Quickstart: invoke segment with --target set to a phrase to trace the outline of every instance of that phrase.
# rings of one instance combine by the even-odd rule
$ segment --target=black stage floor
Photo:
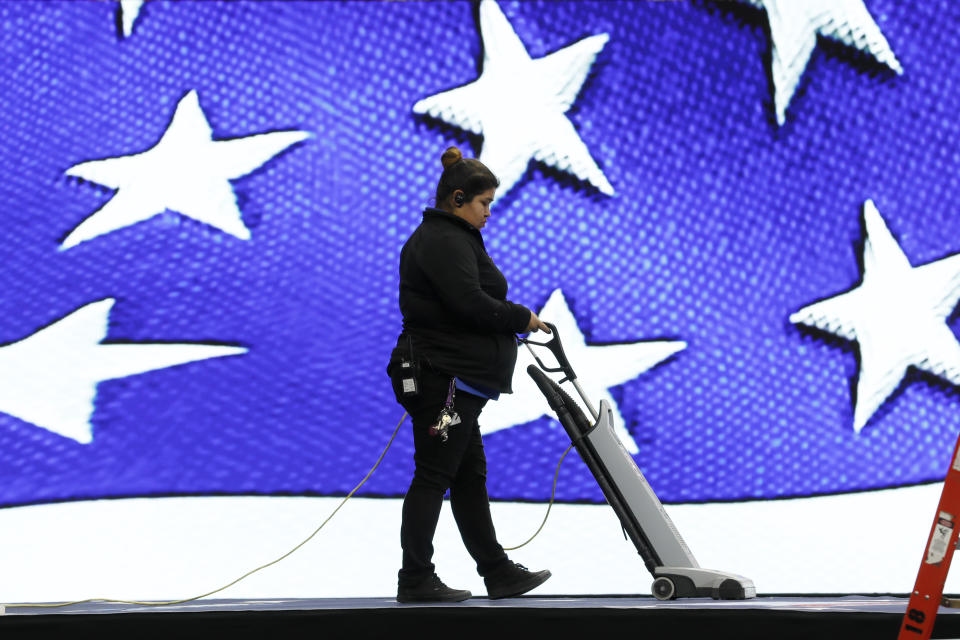
[[[877,595],[846,595],[838,596],[764,596],[744,601],[715,601],[707,598],[660,602],[649,596],[543,596],[496,600],[474,598],[462,603],[439,605],[400,605],[392,598],[204,600],[172,606],[125,605],[99,602],[54,609],[8,607],[0,619],[0,635],[3,639],[48,633],[53,637],[142,638],[226,637],[233,638],[296,638],[300,637],[335,638],[449,636],[455,638],[571,638],[593,634],[627,634],[641,638],[848,638],[896,639],[907,601],[905,596]],[[940,609],[933,632],[933,638],[960,638],[960,609]]]

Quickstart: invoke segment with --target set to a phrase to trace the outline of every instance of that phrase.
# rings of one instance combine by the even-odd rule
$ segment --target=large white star
[[[104,380],[126,377],[153,370],[205,359],[246,353],[246,349],[241,347],[195,344],[158,343],[154,344],[101,344],[107,333],[109,314],[115,300],[106,299],[84,306],[65,317],[19,341],[0,347],[0,411],[81,443],[92,442],[91,416],[93,412],[97,385]]]
[[[616,417],[615,431],[627,450],[634,455],[639,452],[637,444],[625,427],[625,421],[608,389],[633,379],[687,346],[683,341],[653,341],[606,345],[587,345],[574,317],[560,289],[556,289],[538,314],[543,320],[556,326],[567,358],[577,375],[577,379],[594,408],[598,408],[601,400],[607,400]],[[528,365],[536,363],[526,346],[521,346],[512,382],[514,393],[502,395],[499,400],[486,404],[480,419],[482,433],[489,433],[526,423],[545,415],[553,416],[544,397],[526,371]],[[535,352],[548,368],[556,365],[552,355],[547,348],[534,346]],[[566,390],[582,406],[582,400],[572,385],[565,384]],[[552,336],[539,333],[529,336],[535,341],[544,342]],[[559,381],[563,374],[547,374]],[[591,417],[587,408],[583,407],[585,415]]]
[[[869,54],[899,74],[904,71],[880,29],[867,10],[862,0],[742,0],[766,11],[770,28],[772,44],[771,58],[775,108],[778,125],[785,123],[785,112],[794,94],[800,79],[806,68],[819,34]]]
[[[308,138],[310,134],[300,131],[279,131],[226,140],[213,140],[211,128],[200,106],[196,91],[190,91],[179,103],[169,126],[155,146],[141,153],[85,162],[69,168],[66,173],[117,190],[116,194],[102,207],[78,225],[63,241],[61,248],[67,249],[103,234],[150,218],[169,209],[218,228],[241,239],[250,239],[250,232],[243,222],[230,181],[248,174],[291,145]]]
[[[945,321],[960,300],[960,253],[914,268],[891,234],[871,200],[864,203],[865,239],[862,282],[852,289],[803,308],[790,316],[790,322],[812,326],[858,343],[860,362],[853,426],[858,433],[898,385],[911,365],[960,385],[960,345]]]
[[[481,76],[472,83],[421,100],[412,107],[415,113],[429,115],[482,136],[483,144],[479,159],[499,177],[501,195],[507,193],[524,173],[531,158],[587,181],[605,194],[611,195],[615,192],[565,114],[575,99],[597,55],[609,39],[607,34],[593,35],[545,57],[533,60],[494,0],[483,0],[479,8],[484,57]]]

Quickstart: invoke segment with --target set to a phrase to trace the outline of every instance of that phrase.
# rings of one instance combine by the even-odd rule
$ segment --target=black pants
[[[485,575],[507,562],[507,556],[497,540],[491,517],[486,486],[486,461],[477,419],[487,399],[460,390],[456,393],[454,407],[462,422],[450,428],[446,442],[428,432],[429,426],[435,422],[446,400],[450,378],[430,370],[423,369],[420,373],[420,391],[415,398],[405,398],[400,395],[400,382],[396,374],[392,379],[395,395],[412,418],[415,450],[415,473],[403,503],[401,531],[402,565],[397,578],[401,586],[412,586],[434,573],[433,554],[433,539],[445,493],[449,488],[451,508],[464,545],[475,561],[480,575]]]

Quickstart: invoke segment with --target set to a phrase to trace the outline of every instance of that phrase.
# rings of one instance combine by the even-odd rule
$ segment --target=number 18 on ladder
[[[934,520],[921,563],[916,582],[905,613],[898,640],[926,640],[930,638],[937,613],[942,601],[943,590],[958,538],[960,513],[960,437],[958,439],[946,477]]]

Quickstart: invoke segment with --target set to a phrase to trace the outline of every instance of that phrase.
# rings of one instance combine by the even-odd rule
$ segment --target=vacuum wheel
[[[661,576],[655,579],[651,588],[652,593],[656,599],[664,601],[674,599],[676,592],[674,582],[669,578]]]

